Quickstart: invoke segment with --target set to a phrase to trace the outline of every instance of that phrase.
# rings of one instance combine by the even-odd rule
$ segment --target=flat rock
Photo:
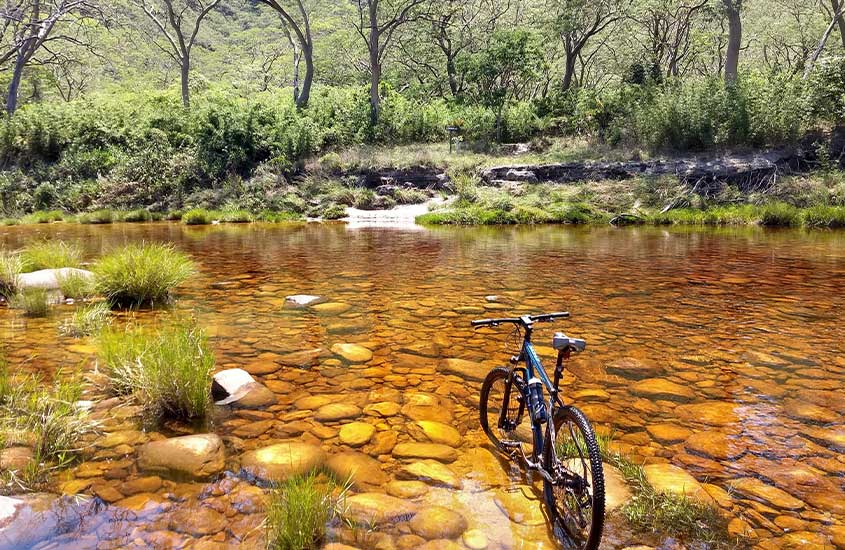
[[[169,525],[172,530],[176,532],[188,534],[194,536],[202,536],[211,535],[221,531],[226,527],[227,523],[226,517],[219,512],[210,508],[203,506],[196,507],[178,507],[171,516]]]
[[[429,490],[429,486],[425,483],[421,481],[409,480],[393,480],[387,484],[385,488],[387,493],[392,496],[403,499],[413,499],[426,494]]]
[[[410,519],[416,512],[418,507],[415,503],[380,493],[362,493],[347,497],[345,516],[354,522],[366,525],[371,523],[380,524]]]
[[[692,434],[685,442],[684,445],[689,452],[717,460],[731,460],[737,458],[745,453],[747,449],[745,445],[740,441],[723,432],[715,430],[708,430]]]
[[[748,498],[765,503],[775,508],[789,510],[799,510],[805,507],[803,502],[784,491],[766,483],[756,478],[747,477],[734,480],[731,485],[735,493]]]
[[[364,445],[370,441],[376,431],[374,426],[365,422],[351,422],[340,427],[339,434],[339,438],[342,443],[354,447],[359,447]]]
[[[605,489],[605,506],[606,512],[611,512],[620,508],[629,502],[632,496],[631,490],[625,480],[620,470],[610,464],[604,463],[603,470]]]
[[[452,374],[471,381],[483,381],[490,369],[479,363],[467,360],[455,358],[449,358],[443,360],[441,364],[441,370],[448,374]]]
[[[381,463],[367,455],[357,452],[346,452],[333,455],[326,460],[326,465],[340,482],[351,481],[355,487],[382,486],[388,482],[388,477],[381,468]]]
[[[681,419],[704,424],[711,426],[724,426],[737,425],[740,420],[740,406],[735,403],[727,401],[708,401],[706,402],[680,405],[675,408],[675,412]]]
[[[329,315],[336,315],[347,311],[351,309],[351,305],[345,303],[335,302],[329,302],[325,303],[317,304],[311,307],[312,310],[320,314]]]
[[[398,403],[387,401],[373,403],[365,406],[363,410],[364,414],[372,416],[389,417],[397,415],[401,411],[401,407]]]
[[[338,355],[350,363],[364,363],[369,361],[372,359],[373,355],[372,351],[360,345],[348,343],[340,343],[332,345],[331,349],[332,353]]]
[[[675,424],[670,424],[661,424],[647,425],[646,429],[653,439],[661,443],[670,444],[681,442],[686,440],[692,433],[689,429]]]
[[[813,423],[825,424],[837,422],[840,417],[835,411],[817,404],[811,403],[798,399],[784,399],[783,404],[784,412],[791,417],[803,421]]]
[[[462,437],[456,429],[449,425],[439,422],[427,420],[421,420],[409,426],[409,431],[414,438],[420,441],[427,441],[433,443],[438,443],[454,447],[459,447],[462,442]]]
[[[606,365],[606,372],[630,379],[642,379],[651,378],[659,376],[665,372],[664,368],[656,364],[650,363],[646,363],[634,358],[621,358]]]
[[[845,452],[845,428],[839,427],[830,429],[811,427],[806,427],[800,432],[806,437],[822,445],[827,446],[839,452]]]
[[[214,434],[199,434],[172,438],[148,443],[139,448],[138,455],[138,468],[143,471],[160,474],[191,477],[199,479],[208,477],[220,473],[225,468],[225,452],[223,443],[220,437]]]
[[[443,539],[453,539],[462,535],[468,526],[467,520],[459,513],[448,508],[440,506],[429,506],[419,510],[410,521],[411,530],[416,534],[428,540]]]
[[[700,483],[685,470],[677,466],[669,464],[651,464],[643,467],[644,475],[656,492],[685,496],[707,504],[712,504],[713,500]]]
[[[289,367],[300,368],[309,368],[317,366],[319,363],[320,358],[326,354],[326,350],[319,348],[299,351],[281,355],[277,360],[280,365]]]
[[[25,467],[33,460],[33,450],[28,447],[21,447],[17,446],[0,449],[0,470],[20,470]]]
[[[396,474],[397,478],[407,480],[419,480],[437,486],[443,486],[454,489],[460,489],[462,485],[461,479],[452,469],[438,461],[429,459],[415,462],[408,464],[402,466]]]
[[[277,399],[274,393],[258,382],[246,371],[242,369],[228,369],[217,373],[213,376],[212,387],[212,397],[218,405],[232,405],[240,408],[257,409],[268,407],[277,403]]]
[[[640,381],[632,385],[630,389],[634,394],[643,396],[654,399],[660,399],[686,401],[693,400],[696,396],[695,392],[686,386],[675,383],[662,378],[649,378]]]
[[[355,418],[359,417],[363,412],[358,406],[345,403],[329,403],[318,408],[314,414],[314,418],[321,422],[329,422]]]
[[[458,457],[457,451],[453,448],[443,444],[427,443],[399,443],[393,449],[392,453],[394,457],[408,459],[432,459],[447,463],[454,462]]]
[[[92,282],[95,277],[93,272],[80,269],[66,267],[57,269],[47,269],[18,275],[16,282],[20,290],[33,289],[60,290],[62,281],[69,277],[80,277]]]
[[[317,304],[324,300],[320,296],[303,294],[296,295],[292,295],[285,298],[284,306],[291,308],[302,308]]]
[[[523,525],[532,526],[538,526],[545,525],[546,520],[543,509],[543,502],[542,498],[535,494],[531,486],[515,486],[508,489],[499,490],[495,493],[494,502],[499,508],[512,522]]]
[[[304,442],[293,441],[273,445],[247,452],[241,458],[241,465],[244,470],[262,479],[273,481],[283,481],[294,475],[306,474],[323,465],[326,459],[326,454],[320,447]]]

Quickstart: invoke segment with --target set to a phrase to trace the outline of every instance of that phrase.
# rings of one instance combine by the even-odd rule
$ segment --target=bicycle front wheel
[[[548,509],[554,535],[565,548],[571,550],[596,550],[600,542],[604,523],[605,501],[603,466],[599,447],[592,427],[583,413],[575,407],[567,406],[557,412],[554,421],[554,434],[549,430],[550,437],[544,449],[544,464],[547,470],[554,475],[554,482],[544,480],[544,496]]]
[[[511,379],[511,370],[506,368],[495,368],[489,372],[482,385],[479,406],[481,427],[493,444],[503,453],[512,456],[521,445],[528,445],[524,450],[528,455],[533,447],[533,439],[530,420],[524,401],[521,379],[517,373]]]

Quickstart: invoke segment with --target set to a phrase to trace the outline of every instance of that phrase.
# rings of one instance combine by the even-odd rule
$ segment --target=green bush
[[[45,240],[28,245],[20,254],[23,271],[30,272],[44,269],[69,268],[77,268],[81,265],[83,253],[80,245],[67,243],[59,240]]]
[[[18,276],[23,270],[23,264],[19,255],[4,251],[0,251],[0,297],[4,298],[8,300],[17,292],[17,280]]]
[[[49,314],[49,296],[47,290],[39,288],[27,288],[19,291],[11,297],[10,304],[13,308],[23,310],[25,316],[34,318],[45,317]]]
[[[759,221],[760,224],[766,226],[773,226],[788,227],[800,225],[800,211],[795,207],[786,203],[778,202],[767,204],[761,207]]]
[[[803,211],[802,215],[803,225],[808,227],[825,228],[845,228],[845,207],[839,206],[830,206],[821,205],[811,207]]]
[[[174,289],[195,273],[195,266],[188,256],[178,251],[171,245],[143,243],[127,245],[101,258],[94,266],[97,281],[96,290],[114,306],[160,305],[170,300]]]
[[[82,214],[78,218],[78,222],[81,224],[91,224],[96,225],[109,224],[113,223],[116,217],[114,212],[108,209],[103,209]]]
[[[187,211],[181,217],[182,223],[186,225],[206,225],[211,224],[214,219],[214,214],[208,210],[195,208]]]
[[[132,223],[136,223],[149,222],[153,220],[153,216],[148,210],[144,209],[137,209],[124,213],[121,217],[121,221]]]
[[[141,403],[148,414],[155,417],[169,417],[191,419],[205,418],[210,409],[211,376],[215,363],[214,354],[209,346],[206,334],[192,322],[178,321],[154,331],[130,327],[122,330],[106,329],[101,333],[98,342],[100,367],[109,379],[112,390],[119,394],[132,395]]]
[[[38,211],[23,217],[21,222],[28,224],[43,224],[63,221],[65,216],[61,211],[54,210],[52,211]]]
[[[222,213],[222,217],[221,221],[228,223],[249,223],[253,221],[253,217],[251,213],[247,211],[241,210],[224,210]]]

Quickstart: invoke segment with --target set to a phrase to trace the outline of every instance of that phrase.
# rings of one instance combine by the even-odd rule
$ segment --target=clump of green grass
[[[410,189],[400,188],[393,191],[393,197],[398,204],[418,204],[426,202],[429,198],[428,194],[421,190],[409,188]]]
[[[135,223],[149,222],[153,220],[153,216],[148,210],[144,209],[137,209],[125,213],[121,216],[122,222]]]
[[[78,338],[95,334],[110,323],[111,319],[111,310],[107,303],[103,302],[98,302],[86,305],[75,310],[71,317],[63,321],[59,326],[59,330],[62,335]]]
[[[18,285],[17,281],[18,275],[23,271],[23,264],[19,255],[4,251],[0,251],[0,297],[9,300],[17,291]]]
[[[767,204],[761,207],[759,223],[765,226],[790,227],[800,225],[800,211],[795,207],[786,203],[778,202]]]
[[[253,217],[251,213],[247,211],[243,210],[228,210],[223,212],[221,221],[228,223],[249,223],[253,221]]]
[[[117,217],[113,211],[106,209],[102,209],[97,211],[81,214],[77,219],[78,223],[83,224],[92,224],[96,225],[109,224],[113,223]]]
[[[79,272],[71,272],[60,275],[58,278],[61,294],[66,298],[77,300],[86,300],[91,298],[96,294],[95,289],[96,283],[91,277]]]
[[[96,430],[97,424],[90,418],[85,410],[75,405],[82,395],[82,385],[79,375],[59,371],[51,385],[36,375],[12,376],[4,359],[0,356],[0,433],[7,434],[7,440],[0,442],[0,447],[24,444],[33,448],[33,459],[28,467],[22,472],[3,471],[0,477],[3,481],[2,492],[17,492],[35,489],[37,484],[46,482],[48,476],[53,470],[70,465],[79,455],[82,450],[79,443],[86,435]]]
[[[76,244],[66,242],[59,240],[45,240],[31,244],[23,249],[20,256],[23,266],[23,270],[27,272],[45,269],[52,269],[69,267],[76,268],[81,265],[83,254],[82,248]]]
[[[16,218],[3,218],[1,219],[0,220],[0,225],[4,226],[8,226],[17,225],[21,223],[21,220]]]
[[[56,210],[50,211],[37,211],[24,217],[21,221],[26,224],[44,224],[63,221],[65,216],[63,212]]]
[[[95,264],[94,271],[96,275],[96,290],[115,306],[128,306],[157,305],[169,301],[175,288],[195,273],[195,266],[188,256],[176,250],[172,245],[156,244],[130,244],[103,257]]]
[[[169,221],[181,221],[183,217],[184,212],[180,210],[173,211],[167,212],[163,214],[162,219]]]
[[[49,310],[49,295],[47,290],[42,288],[27,288],[19,291],[11,298],[10,305],[14,308],[23,310],[25,316],[35,318],[47,317]]]
[[[189,210],[182,215],[181,220],[185,225],[206,225],[211,224],[215,217],[213,212],[203,209],[197,209],[199,208]]]
[[[115,393],[134,396],[151,416],[196,419],[205,418],[210,408],[211,374],[214,368],[215,360],[205,332],[189,321],[176,321],[155,331],[141,328],[128,327],[121,330],[105,329],[99,337],[99,352],[100,367],[107,376]]]
[[[315,550],[322,547],[329,526],[340,519],[342,503],[348,490],[348,485],[341,490],[330,478],[322,481],[315,471],[305,475],[295,476],[276,486],[271,490],[267,511],[266,525],[268,546],[272,550]]]
[[[845,227],[845,207],[820,205],[806,209],[802,214],[803,225],[807,227],[818,228],[841,228]]]
[[[303,217],[299,214],[294,212],[264,211],[257,215],[258,220],[271,223],[278,223],[294,221],[301,221]]]

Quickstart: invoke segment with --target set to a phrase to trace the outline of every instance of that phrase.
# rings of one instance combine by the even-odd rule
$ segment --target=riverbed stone
[[[710,401],[698,403],[678,405],[673,411],[683,420],[700,423],[712,426],[728,426],[737,425],[740,421],[740,416],[739,405],[733,402],[725,401]]]
[[[818,443],[829,447],[839,452],[845,452],[845,427],[828,428],[808,427],[801,429],[801,434]]]
[[[320,314],[327,315],[335,315],[343,313],[351,309],[351,305],[340,302],[327,302],[325,303],[318,304],[311,306],[312,310]]]
[[[398,403],[387,401],[375,403],[364,406],[363,413],[372,416],[389,417],[397,415],[401,411],[401,407]]]
[[[70,277],[78,277],[93,283],[96,275],[90,271],[73,268],[65,267],[56,269],[46,269],[18,275],[16,283],[20,290],[35,289],[41,289],[57,291],[61,289],[62,281]]]
[[[646,429],[653,439],[661,443],[670,444],[681,442],[686,440],[692,433],[692,431],[682,426],[675,424],[664,423],[666,424],[656,424],[646,426]]]
[[[429,486],[425,483],[421,481],[409,480],[393,480],[386,485],[385,489],[388,494],[403,499],[414,499],[426,494],[429,490]]]
[[[0,449],[0,470],[19,470],[27,466],[33,460],[33,451],[30,447],[15,446],[2,449]]]
[[[458,431],[452,426],[439,422],[426,420],[422,420],[413,424],[408,427],[411,434],[417,440],[443,444],[453,447],[459,447],[462,441],[462,437]]]
[[[274,393],[254,379],[245,369],[228,369],[217,373],[213,376],[212,387],[212,396],[217,405],[232,405],[240,408],[255,409],[264,408],[276,404],[277,399]]]
[[[696,397],[696,393],[687,386],[681,385],[662,378],[649,378],[640,381],[632,385],[630,389],[634,394],[643,396],[654,399],[661,399],[687,401],[692,400]]]
[[[318,408],[314,414],[314,418],[321,422],[329,422],[355,418],[359,417],[363,412],[358,406],[346,403],[329,403]]]
[[[523,525],[536,526],[544,525],[546,521],[543,509],[542,498],[537,495],[530,486],[517,486],[510,488],[496,491],[494,498],[494,502],[499,508],[512,522]]]
[[[747,448],[742,442],[731,436],[723,432],[716,430],[708,430],[692,434],[685,442],[684,445],[688,452],[717,460],[732,460],[739,457],[746,452]]]
[[[684,469],[671,464],[650,464],[643,467],[643,471],[647,480],[656,492],[683,496],[707,504],[712,504],[713,500],[698,481]]]
[[[333,345],[331,348],[332,353],[340,356],[347,361],[351,363],[365,363],[371,360],[373,356],[372,351],[365,347],[357,344],[345,343],[339,343]]]
[[[784,412],[789,416],[796,419],[812,423],[826,424],[838,421],[840,417],[836,412],[826,407],[811,403],[798,399],[785,399],[783,403]]]
[[[205,478],[220,473],[225,467],[225,451],[223,443],[219,436],[212,434],[200,434],[177,437],[151,442],[144,445],[138,450],[138,467],[142,471],[164,475],[186,476],[196,478]]]
[[[247,452],[241,458],[241,467],[251,474],[263,479],[271,481],[283,481],[294,475],[306,474],[323,465],[326,460],[326,454],[320,447],[308,443],[296,441],[291,441],[272,445]]]
[[[750,499],[759,501],[778,509],[793,510],[799,510],[805,507],[803,502],[784,491],[766,483],[756,478],[748,477],[733,480],[731,483],[733,490],[740,495]]]
[[[448,508],[440,506],[429,506],[419,510],[410,521],[411,530],[416,534],[428,540],[443,539],[453,539],[462,535],[466,530],[468,526],[467,520],[459,513]]]
[[[370,441],[376,431],[374,426],[365,422],[351,422],[340,427],[339,434],[340,443],[354,447],[359,447],[364,445]]]
[[[302,308],[318,304],[324,299],[319,296],[304,294],[300,294],[296,295],[290,295],[285,298],[285,307],[294,308]]]
[[[441,366],[441,370],[446,373],[455,375],[468,380],[482,382],[491,368],[476,362],[457,358],[447,358],[442,361]]]
[[[202,506],[196,507],[180,507],[175,510],[171,516],[169,525],[172,530],[176,532],[188,534],[194,536],[202,536],[211,535],[221,531],[226,527],[227,522],[225,516],[219,512],[208,507]]]
[[[382,486],[388,482],[388,477],[381,468],[381,463],[365,454],[357,452],[345,452],[330,456],[326,462],[326,467],[341,481],[350,480],[355,487]]]
[[[665,369],[655,363],[646,363],[634,358],[627,357],[616,360],[606,365],[606,372],[630,379],[645,379],[659,376],[665,372]]]
[[[415,503],[385,494],[374,493],[361,493],[347,497],[345,515],[348,519],[365,525],[370,523],[381,524],[411,518],[416,512],[418,507]]]
[[[432,459],[447,463],[453,462],[458,459],[458,454],[455,449],[446,445],[431,443],[400,443],[395,446],[392,452],[393,456],[397,458],[414,459]]]
[[[396,475],[398,479],[415,480],[421,480],[436,486],[443,486],[454,489],[459,489],[463,486],[460,477],[449,467],[435,460],[423,460],[404,465],[400,468]]]

